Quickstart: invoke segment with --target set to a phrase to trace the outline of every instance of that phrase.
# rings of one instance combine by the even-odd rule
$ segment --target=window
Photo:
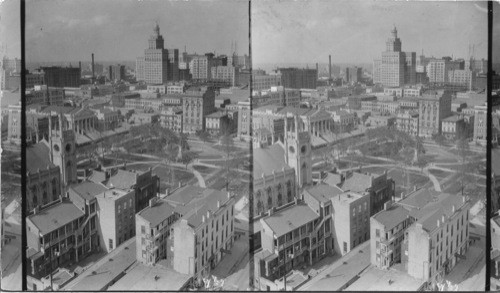
[[[347,252],[347,244],[344,240],[343,245],[343,251],[346,252]]]
[[[109,248],[110,250],[113,249],[113,240],[111,239],[109,239]]]
[[[143,225],[141,225],[141,233],[143,234],[147,233],[145,231],[145,226]]]

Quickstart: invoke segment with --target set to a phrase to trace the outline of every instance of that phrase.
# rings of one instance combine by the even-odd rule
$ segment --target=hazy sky
[[[252,52],[254,64],[265,63],[284,63],[288,62],[303,63],[328,62],[328,55],[332,54],[332,62],[372,62],[374,58],[380,58],[381,52],[385,50],[385,41],[390,35],[393,25],[397,26],[399,36],[402,42],[403,51],[413,51],[419,54],[423,48],[425,56],[443,57],[441,56],[468,57],[468,44],[475,44],[475,54],[477,58],[487,58],[487,2],[470,3],[462,2],[395,1],[329,1],[325,0],[295,1],[260,0],[252,2]]]
[[[20,0],[5,0],[2,2],[0,2],[0,49],[1,55],[5,55],[10,58],[21,58],[21,54],[20,15]]]
[[[192,1],[164,1],[98,0],[49,0],[41,1],[28,0],[26,4],[26,62],[61,61],[89,61],[92,51],[97,61],[132,60],[143,55],[156,21],[160,27],[160,32],[165,40],[165,48],[177,48],[182,52],[186,46],[189,53],[201,53],[212,52],[230,54],[231,41],[237,41],[238,53],[248,53],[249,41],[248,37],[249,31],[248,0]]]

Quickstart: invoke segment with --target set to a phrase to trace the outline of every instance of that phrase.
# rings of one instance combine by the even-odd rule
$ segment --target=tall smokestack
[[[316,69],[317,75],[317,79],[319,79],[319,70],[318,63],[316,63]]]
[[[333,79],[332,78],[332,76],[331,69],[332,71],[331,59],[331,55],[329,55],[329,80]]]
[[[94,82],[94,77],[95,79],[94,70],[94,55],[93,53],[91,54],[92,58],[92,65],[91,63],[92,69],[92,85]]]
[[[81,73],[81,61],[79,61],[79,65],[80,75]]]

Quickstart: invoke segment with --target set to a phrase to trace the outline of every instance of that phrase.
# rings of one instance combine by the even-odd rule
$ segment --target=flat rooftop
[[[344,204],[349,204],[365,196],[370,196],[368,195],[364,195],[354,192],[345,192],[336,196],[332,197],[332,204],[341,204],[346,205]]]
[[[342,189],[336,186],[332,186],[327,184],[322,183],[317,185],[316,185],[308,189],[306,189],[306,192],[312,196],[320,202],[325,202],[329,201],[332,197],[338,196],[339,194],[343,193]]]
[[[156,226],[166,219],[175,212],[175,208],[164,200],[159,198],[156,203],[152,206],[148,206],[136,214],[137,215],[150,222],[153,227]]]
[[[270,227],[277,237],[279,237],[312,221],[319,218],[319,215],[314,212],[309,206],[303,203],[299,203],[275,212],[275,213],[267,217],[260,219],[263,221]]]
[[[425,283],[421,280],[416,279],[407,274],[401,264],[399,264],[392,267],[388,270],[383,270],[371,265],[370,267],[361,274],[358,280],[345,289],[345,291],[416,291]]]
[[[95,196],[98,198],[101,198],[107,200],[117,200],[126,195],[131,193],[123,190],[113,188],[105,191]]]
[[[140,263],[136,263],[131,269],[126,272],[124,276],[106,290],[123,291],[145,291],[149,290],[160,291],[178,291],[189,281],[190,276],[176,272],[176,271],[166,266],[160,265],[161,262],[154,266],[150,266]]]
[[[37,212],[36,214],[31,215],[27,217],[27,220],[31,221],[40,231],[41,234],[45,234],[61,227],[62,227],[83,216],[85,213],[78,208],[72,203],[70,202],[62,202]]]
[[[322,272],[319,274],[325,274],[321,277],[312,277],[312,279],[297,290],[301,291],[342,291],[346,287],[348,283],[353,282],[359,274],[368,267],[370,266],[370,242],[366,241],[353,249],[345,255],[337,260]]]
[[[119,276],[136,262],[136,241],[135,237],[133,237],[109,253],[87,269],[64,287],[64,291],[99,291],[106,290],[113,280],[116,281],[121,278],[124,278]]]

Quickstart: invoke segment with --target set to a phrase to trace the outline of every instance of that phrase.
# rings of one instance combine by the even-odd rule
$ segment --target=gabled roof
[[[69,202],[62,202],[55,205],[42,210],[35,214],[28,216],[27,220],[32,222],[40,231],[41,234],[45,234],[59,228],[64,226],[69,223],[83,216],[84,212],[77,208],[73,203]]]
[[[26,163],[27,172],[34,173],[38,172],[38,170],[42,170],[44,169],[57,167],[50,161],[50,150],[47,142],[43,140],[43,141],[30,146],[26,147],[26,159],[27,165]]]

